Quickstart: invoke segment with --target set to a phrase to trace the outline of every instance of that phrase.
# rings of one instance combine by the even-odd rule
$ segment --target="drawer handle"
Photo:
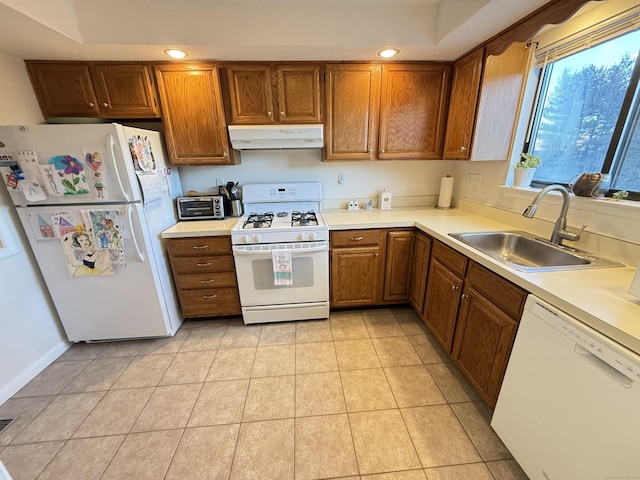
[[[209,248],[209,246],[207,245],[204,245],[200,246],[192,246],[192,249],[196,250],[200,250]]]
[[[358,236],[360,237],[353,237],[348,240],[355,241],[359,241],[363,240],[364,237],[362,236]]]
[[[203,284],[209,284],[214,282],[216,280],[212,279],[208,279],[210,280],[201,280],[200,283]]]
[[[217,295],[202,295],[203,299],[213,299],[217,297]]]
[[[206,262],[208,263],[197,263],[196,266],[199,267],[204,267],[209,266],[213,263],[210,262]]]

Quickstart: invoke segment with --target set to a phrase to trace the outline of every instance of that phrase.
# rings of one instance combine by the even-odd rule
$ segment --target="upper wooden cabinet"
[[[229,99],[228,111],[230,124],[277,124],[322,123],[321,109],[320,65],[308,65],[286,64],[280,65],[258,64],[232,64],[225,67]]]
[[[27,68],[44,117],[73,116],[109,118],[157,118],[159,114],[152,72],[149,66],[141,64],[117,63],[95,63],[26,61]]]
[[[233,163],[233,157],[229,145],[228,133],[222,105],[218,69],[214,64],[173,64],[156,66],[156,74],[162,106],[165,137],[171,160],[174,165],[225,165]]]
[[[470,150],[481,78],[482,68],[484,60],[484,49],[478,49],[455,63],[453,71],[452,85],[447,122],[445,145],[443,154],[446,159],[468,159]]]
[[[325,136],[324,161],[372,160],[377,157],[377,134],[380,91],[380,66],[367,64],[332,64],[326,66],[325,83]]]
[[[446,64],[423,63],[381,65],[359,64],[331,64],[326,66],[325,101],[326,105],[324,161],[415,159],[441,159],[449,86],[450,66]]]
[[[513,43],[502,55],[485,57],[483,49],[476,50],[454,63],[452,86],[443,156],[447,159],[476,160],[507,160],[510,154],[517,122],[520,103],[526,81],[529,50],[524,43]]]
[[[382,67],[382,82],[378,158],[382,160],[407,159],[441,159],[445,127],[445,118],[448,101],[450,66],[445,64],[389,64]]]

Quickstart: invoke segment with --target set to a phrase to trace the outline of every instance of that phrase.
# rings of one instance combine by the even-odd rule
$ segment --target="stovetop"
[[[232,229],[232,244],[278,243],[328,240],[328,227],[321,210],[321,192],[319,182],[301,182],[297,183],[273,184],[248,184],[243,186],[243,200],[245,214]]]

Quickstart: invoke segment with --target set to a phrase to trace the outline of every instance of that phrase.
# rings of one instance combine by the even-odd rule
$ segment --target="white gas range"
[[[322,195],[320,182],[297,182],[291,183],[245,184],[242,189],[243,202],[245,214],[232,229],[231,236],[244,322],[248,324],[284,321],[329,318],[329,233],[327,224],[321,210]]]

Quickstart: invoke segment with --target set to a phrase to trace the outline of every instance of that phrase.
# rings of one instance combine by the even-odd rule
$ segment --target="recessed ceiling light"
[[[377,55],[384,58],[390,58],[396,56],[399,52],[399,50],[395,49],[385,49],[378,52]]]
[[[178,49],[166,49],[165,48],[164,53],[173,58],[179,59],[182,58],[186,57],[188,55],[185,51]]]

